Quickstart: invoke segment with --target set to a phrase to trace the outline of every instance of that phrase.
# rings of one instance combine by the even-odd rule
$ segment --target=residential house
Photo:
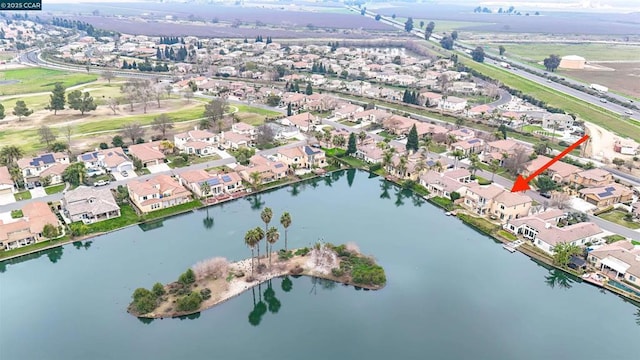
[[[103,171],[113,172],[132,171],[134,167],[133,163],[126,155],[121,147],[116,147],[102,150],[98,150],[78,155],[77,160],[84,163],[89,175],[93,173],[98,174],[105,172]]]
[[[468,183],[461,182],[453,178],[446,173],[441,173],[431,170],[430,170],[419,177],[419,184],[428,189],[431,194],[442,197],[450,198],[451,193],[455,192],[461,195],[465,193],[468,186]]]
[[[580,197],[589,203],[601,208],[613,205],[619,203],[630,203],[633,198],[633,190],[614,182],[603,186],[598,186],[579,190]]]
[[[162,174],[153,177],[146,180],[130,180],[127,184],[130,199],[140,212],[145,213],[174,206],[188,202],[192,199],[191,193],[171,176]]]
[[[461,141],[474,139],[476,136],[476,134],[474,130],[467,128],[461,128],[449,132],[449,135],[453,136],[457,141]]]
[[[383,159],[384,154],[384,150],[379,147],[374,141],[369,143],[358,147],[354,156],[355,157],[363,160],[369,163],[381,163]]]
[[[425,106],[430,107],[437,107],[442,99],[442,95],[438,93],[430,92],[426,91],[428,92],[421,92],[419,95],[420,102]]]
[[[254,172],[260,174],[262,184],[268,183],[286,178],[288,171],[288,166],[280,161],[273,161],[261,155],[255,155],[250,159],[250,163],[248,167],[242,166],[237,166],[235,169],[240,175],[243,180],[250,183],[253,182],[250,175]]]
[[[241,134],[231,131],[230,132],[226,132],[222,134],[224,148],[229,149],[238,149],[242,147],[249,147],[252,142],[250,136],[245,134]]]
[[[306,145],[301,147],[297,147],[279,150],[276,154],[277,159],[281,161],[290,168],[305,169],[309,169],[317,167],[322,168],[328,165],[324,151],[318,148],[314,148]]]
[[[397,115],[393,115],[383,120],[382,125],[388,132],[398,135],[404,134],[408,134],[412,126],[417,123],[415,120],[403,116]]]
[[[195,129],[187,132],[174,135],[174,141],[175,147],[184,153],[198,155],[202,156],[211,155],[216,153],[215,146],[221,142],[221,134],[212,133],[206,130],[199,130]]]
[[[299,114],[287,117],[281,120],[281,123],[286,126],[293,126],[299,129],[303,132],[307,132],[311,130],[313,125],[320,123],[317,117],[308,112],[304,112]]]
[[[451,144],[451,149],[455,151],[456,150],[460,150],[466,157],[473,153],[480,153],[484,146],[483,140],[475,138],[466,140],[461,141]]]
[[[232,126],[232,132],[248,136],[251,141],[255,140],[257,134],[257,130],[256,127],[242,122],[237,122],[239,123],[234,123]]]
[[[440,99],[438,103],[438,107],[446,111],[456,112],[460,112],[464,111],[468,103],[466,99],[461,98],[453,96],[448,96]]]
[[[211,173],[204,170],[190,170],[179,174],[180,184],[191,190],[197,197],[212,196],[218,196],[224,194],[231,194],[243,190],[242,180],[239,174],[235,172],[221,173]],[[202,189],[202,187],[205,183],[209,185],[210,191],[205,194]]]
[[[572,183],[577,186],[590,187],[600,186],[604,186],[613,182],[613,177],[612,173],[606,170],[599,168],[594,168],[587,170],[583,171],[573,174]]]
[[[467,115],[471,117],[480,117],[484,115],[485,114],[490,114],[492,110],[491,106],[486,105],[482,104],[484,105],[479,105],[472,107],[467,111]]]
[[[365,111],[363,110],[365,109],[361,106],[353,104],[346,104],[334,110],[334,118],[338,119],[342,119],[353,118],[357,113]]]
[[[531,240],[535,246],[541,249],[547,253],[553,255],[553,249],[557,244],[564,243],[568,243],[581,246],[589,242],[594,242],[601,237],[604,233],[596,224],[589,222],[583,222],[561,227],[556,226],[558,217],[555,213],[550,216],[542,217],[546,213],[541,213],[513,220],[502,226],[507,230],[515,234],[520,234],[527,239]]]
[[[589,252],[587,260],[591,265],[603,271],[615,273],[615,278],[618,280],[624,279],[630,283],[640,287],[640,247],[634,245],[628,241],[618,241],[613,243],[604,245]]]
[[[5,250],[9,250],[32,244],[46,239],[44,238],[42,233],[45,225],[49,224],[59,229],[59,222],[58,218],[53,212],[47,203],[43,202],[33,202],[25,205],[22,209],[23,217],[10,222],[4,222],[0,219],[0,246]]]
[[[490,215],[491,213],[493,201],[499,195],[505,191],[504,189],[493,184],[487,186],[483,186],[476,184],[471,184],[467,189],[464,196],[463,206],[469,209],[479,215]]]
[[[574,179],[574,175],[583,171],[583,169],[574,165],[566,163],[561,161],[557,161],[548,168],[546,172],[555,182],[566,184],[571,183],[572,179]],[[521,175],[525,177],[528,176],[553,159],[541,155],[530,161]]]
[[[542,119],[542,127],[548,129],[554,129],[560,131],[568,130],[572,129],[574,124],[574,120],[572,116],[565,114],[555,113],[553,114],[545,114]]]
[[[158,165],[164,163],[166,159],[166,157],[163,151],[162,145],[162,141],[157,141],[153,142],[139,144],[135,144],[128,147],[129,155],[141,161],[143,167],[147,168],[146,167],[154,165]]]
[[[353,115],[353,120],[356,121],[360,120],[363,122],[367,121],[375,123],[382,123],[384,119],[385,119],[393,115],[391,113],[384,110],[378,109],[372,109],[358,112]]]
[[[14,182],[11,176],[7,167],[3,165],[0,169],[0,195],[12,194],[16,192]]]
[[[507,222],[513,219],[528,216],[532,205],[532,199],[528,196],[521,193],[513,192],[506,190],[494,198],[491,207],[491,217],[495,217],[503,222]]]
[[[30,158],[24,158],[17,161],[18,167],[21,169],[23,178],[26,184],[32,184],[37,181],[41,181],[45,176],[51,176],[51,184],[62,183],[62,174],[70,162],[68,157],[66,154],[58,152],[59,153],[49,153]]]
[[[110,189],[104,188],[94,188],[81,186],[75,189],[67,191],[63,196],[62,201],[62,207],[66,216],[73,222],[82,221],[88,224],[119,217],[121,214],[120,209]]]

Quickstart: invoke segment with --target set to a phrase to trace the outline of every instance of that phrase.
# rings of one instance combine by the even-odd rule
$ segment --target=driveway
[[[218,156],[222,159],[232,158],[232,156],[225,151],[224,151],[217,149],[215,151]]]
[[[0,195],[0,205],[4,205],[13,203],[16,201],[14,196],[15,195],[11,193],[9,194],[4,194]]]
[[[126,177],[125,177],[120,173],[122,172],[113,172],[110,174],[114,177],[115,181],[126,180],[137,177],[138,175],[132,170],[128,171],[127,172],[128,176]]]
[[[151,165],[147,167],[149,171],[153,174],[172,170],[168,165],[163,163],[164,164],[152,165]]]
[[[30,191],[32,198],[38,198],[47,196],[46,192],[44,188],[45,187],[37,187],[35,188],[30,190]]]

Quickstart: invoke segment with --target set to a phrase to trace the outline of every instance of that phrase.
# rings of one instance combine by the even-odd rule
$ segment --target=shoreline
[[[248,193],[245,191],[241,197],[230,197],[223,200],[212,203],[203,202],[202,206],[150,220],[155,221],[167,219],[179,215],[213,206],[240,199],[249,196],[266,192],[327,175],[337,171],[343,171],[351,168],[361,170],[381,177],[393,184],[399,186],[403,186],[394,178],[380,175],[365,168],[356,167],[348,165],[348,167],[343,167],[325,173],[321,175],[318,174],[304,179],[298,178],[292,181],[276,184],[276,185]],[[146,222],[140,222],[120,228],[111,230],[106,232],[96,233],[86,235],[49,246],[0,259],[0,263],[14,259],[64,246],[77,241],[82,241],[95,238],[130,227],[139,225]],[[525,246],[520,246],[515,249],[527,257],[540,261],[545,264],[570,275],[580,278],[580,276],[556,265],[546,257]],[[620,297],[626,301],[630,301],[636,304],[640,307],[640,297],[613,286],[606,284],[601,287]],[[457,217],[462,223],[477,231],[482,235],[492,238],[493,240],[502,244],[509,244],[510,241],[492,234],[488,234],[469,223],[468,223]],[[437,204],[429,200],[412,190],[417,195],[421,196],[426,201],[437,208],[447,211]],[[592,285],[592,284],[582,281],[581,282]],[[341,160],[341,164],[345,164]]]
[[[331,250],[336,256],[335,263],[318,265],[312,253],[317,250],[311,250],[308,254],[295,255],[287,259],[280,259],[277,252],[272,253],[272,263],[270,267],[266,266],[268,259],[267,255],[261,256],[262,264],[266,269],[260,273],[255,270],[252,276],[250,272],[252,257],[228,264],[228,269],[217,277],[207,277],[197,280],[185,288],[195,292],[205,289],[212,290],[212,297],[204,300],[197,309],[186,311],[179,311],[174,309],[176,301],[181,295],[175,295],[172,291],[178,283],[174,282],[163,285],[166,293],[160,297],[161,301],[154,310],[148,313],[139,313],[134,308],[134,302],[130,303],[127,308],[128,313],[138,318],[151,319],[177,318],[202,312],[224,303],[258,286],[276,278],[287,276],[305,276],[333,281],[345,285],[352,286],[371,291],[380,290],[386,286],[386,281],[382,285],[368,284],[360,284],[353,282],[351,275],[347,273],[339,277],[333,275],[328,265],[332,268],[339,267],[342,260],[338,257],[335,250]],[[356,251],[350,251],[353,256],[361,258],[369,258]],[[290,249],[291,254],[302,249]],[[274,262],[273,255],[277,256]]]

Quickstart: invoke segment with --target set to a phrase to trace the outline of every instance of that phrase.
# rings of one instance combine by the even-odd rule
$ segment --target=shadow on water
[[[265,201],[262,200],[262,198],[260,194],[253,194],[255,195],[246,196],[245,198],[250,204],[250,208],[257,211],[261,210],[264,205],[265,205]]]
[[[150,318],[138,318],[139,321],[146,325],[150,324],[156,319]]]
[[[161,219],[162,220],[157,220],[153,221],[145,222],[138,225],[140,229],[144,232],[150,231],[156,229],[163,227],[163,220]]]
[[[389,192],[392,186],[391,183],[385,180],[381,180],[380,187],[382,191],[380,195],[380,198],[383,199],[389,199],[391,198]]]
[[[93,241],[89,240],[90,241],[81,242],[83,241],[76,241],[71,244],[78,250],[83,249],[88,250],[91,246]]]
[[[209,211],[209,207],[207,207],[206,210],[206,215],[203,219],[203,225],[205,229],[209,230],[213,228],[214,224],[214,219],[210,216]]]
[[[348,186],[351,187],[353,185],[356,173],[356,169],[349,169],[347,170],[346,170]]]
[[[194,320],[200,318],[201,313],[199,312],[196,313],[187,315],[178,317],[181,320]]]

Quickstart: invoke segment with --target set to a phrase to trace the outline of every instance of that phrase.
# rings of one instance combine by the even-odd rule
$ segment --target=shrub
[[[187,295],[182,297],[177,300],[177,307],[176,307],[178,311],[190,311],[197,310],[200,306],[203,300],[202,296],[197,292],[191,292]]]
[[[309,253],[310,249],[306,247],[299,249],[295,251],[294,255],[299,256],[305,256]]]
[[[156,296],[152,292],[147,289],[143,288],[137,288],[132,295],[134,307],[138,313],[143,314],[149,313],[155,309],[157,305],[157,300]]]
[[[217,257],[209,259],[196,263],[193,267],[193,271],[198,279],[202,279],[208,277],[218,278],[222,277],[226,274],[228,269],[229,263],[227,259],[222,257]]]
[[[287,260],[294,256],[293,255],[292,251],[279,250],[278,255],[279,260]]]
[[[344,275],[344,270],[340,268],[332,268],[332,272],[333,276],[340,277]]]
[[[374,163],[369,166],[369,170],[373,172],[378,170],[382,168],[382,165],[379,163]]]
[[[200,290],[200,294],[203,300],[206,300],[211,298],[211,290],[207,288],[203,288],[205,289]]]
[[[152,289],[153,294],[158,297],[163,295],[165,294],[165,290],[163,285],[159,283],[155,283]]]
[[[178,282],[185,286],[189,285],[195,282],[195,274],[192,269],[187,269],[187,271],[179,276]]]

